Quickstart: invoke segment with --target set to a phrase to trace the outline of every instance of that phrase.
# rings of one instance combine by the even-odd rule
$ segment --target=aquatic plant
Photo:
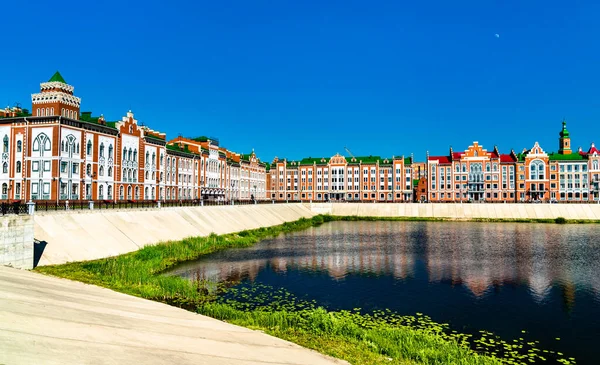
[[[389,312],[362,313],[359,308],[352,311],[329,311],[308,300],[298,301],[288,293],[275,291],[275,296],[266,291],[246,292],[238,288],[229,289],[221,283],[207,289],[206,283],[194,282],[176,276],[160,275],[174,266],[223,249],[250,246],[263,239],[339,220],[411,220],[415,219],[368,217],[336,217],[325,215],[318,215],[309,219],[305,218],[275,226],[221,235],[212,234],[206,237],[194,237],[147,246],[138,251],[118,256],[86,262],[75,262],[57,266],[37,267],[36,271],[101,286],[129,294],[167,303],[266,332],[333,356],[348,360],[354,364],[485,364],[523,364],[537,361],[554,354],[535,350],[523,352],[524,344],[511,345],[489,334],[473,340],[471,335],[455,333],[446,325],[435,323],[424,315],[402,316]],[[559,362],[573,364],[573,360],[557,354]],[[512,357],[503,356],[512,352]]]

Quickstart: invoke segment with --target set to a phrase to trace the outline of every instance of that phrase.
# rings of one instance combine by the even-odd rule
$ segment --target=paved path
[[[227,365],[258,364],[293,364],[320,365],[347,364],[288,342],[267,335],[163,304],[130,296],[99,287],[10,268],[0,267],[0,364],[145,364],[192,364],[196,365],[211,364]]]

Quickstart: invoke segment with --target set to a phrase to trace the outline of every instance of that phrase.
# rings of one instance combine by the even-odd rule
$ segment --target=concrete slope
[[[180,207],[174,208],[77,211],[59,212],[36,212],[34,219],[34,236],[36,240],[45,242],[45,246],[38,265],[60,264],[71,261],[83,261],[113,256],[137,250],[143,246],[169,240],[177,240],[193,236],[206,236],[213,232],[219,234],[235,232],[243,230],[276,225],[315,215],[310,209],[299,204],[274,204],[234,206]]]
[[[0,364],[142,364],[146,365],[157,364],[302,364],[311,365],[348,364],[342,361],[330,358],[288,342],[254,331],[226,323],[177,308],[85,284],[0,266]]]

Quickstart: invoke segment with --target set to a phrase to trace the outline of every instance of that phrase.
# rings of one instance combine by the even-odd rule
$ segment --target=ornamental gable
[[[122,135],[130,135],[138,137],[143,137],[143,129],[138,126],[138,121],[134,118],[134,114],[129,110],[126,116],[122,117],[121,121],[117,123],[116,127]]]
[[[489,158],[490,156],[486,149],[485,149],[481,146],[475,141],[472,145],[468,147],[468,148],[461,157],[464,158]]]
[[[346,165],[347,163],[346,159],[338,153],[335,156],[331,157],[330,162],[329,160],[330,165]]]

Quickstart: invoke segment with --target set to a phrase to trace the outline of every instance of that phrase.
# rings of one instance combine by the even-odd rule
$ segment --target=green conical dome
[[[569,133],[567,129],[566,128],[566,122],[564,119],[562,123],[563,127],[560,133],[559,134],[561,138],[569,138]]]
[[[58,82],[62,83],[67,84],[66,82],[60,73],[57,71],[51,78],[48,82]]]

